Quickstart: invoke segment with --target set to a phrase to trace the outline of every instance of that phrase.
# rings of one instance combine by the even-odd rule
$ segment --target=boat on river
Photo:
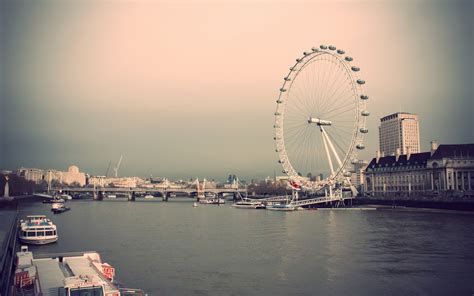
[[[221,204],[225,204],[225,199],[215,197],[217,198],[208,198],[200,199],[199,202],[201,204],[216,204],[220,205]]]
[[[51,207],[51,211],[56,214],[59,213],[60,213],[71,210],[70,209],[70,208],[65,206],[64,203],[53,203]]]
[[[265,209],[266,207],[267,206],[263,203],[262,202],[248,199],[242,199],[241,201],[235,202],[232,206],[236,208],[240,208],[257,209]]]
[[[30,215],[24,220],[20,220],[19,231],[19,237],[20,241],[27,244],[42,245],[52,243],[58,241],[57,229],[56,225],[52,224],[54,223],[44,215]]]
[[[294,211],[298,209],[299,208],[291,203],[270,203],[272,204],[267,204],[266,208],[267,210],[282,211]]]
[[[115,268],[109,264],[103,262],[99,253],[95,252],[82,252],[76,253],[54,254],[35,256],[30,252],[26,246],[22,246],[21,251],[16,254],[17,258],[16,262],[14,295],[26,295],[83,296],[87,295],[102,296],[126,296],[124,295],[147,296],[142,290],[136,289],[121,288],[114,282]]]

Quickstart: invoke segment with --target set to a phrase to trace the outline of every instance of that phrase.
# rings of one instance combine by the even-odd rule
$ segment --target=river
[[[56,215],[51,214],[49,204],[29,203],[21,206],[20,214],[46,214],[58,225],[59,241],[50,245],[29,247],[35,253],[46,253],[94,250],[100,252],[104,261],[116,267],[118,280],[131,287],[142,288],[151,295],[474,295],[474,215],[469,214],[382,210],[368,211],[346,211],[314,210],[290,212],[280,212],[260,210],[236,209],[230,206],[202,205],[193,208],[191,200],[178,198],[168,202],[154,201],[68,201],[71,211]]]

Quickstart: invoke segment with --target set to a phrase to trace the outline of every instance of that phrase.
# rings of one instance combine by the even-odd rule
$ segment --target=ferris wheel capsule
[[[360,70],[360,68],[358,67],[353,66],[352,68],[351,66],[351,70],[355,72],[361,71]]]
[[[277,104],[281,104],[282,102],[283,101],[279,99],[277,100],[276,101]]]
[[[365,95],[361,95],[360,98],[363,100],[368,100],[369,98],[369,97]]]
[[[361,128],[358,130],[362,133],[368,133],[368,129],[366,128]]]
[[[361,79],[358,79],[357,82],[360,86],[361,85],[365,84],[365,81]]]
[[[306,56],[310,54],[311,53],[305,52],[304,51],[303,55]]]
[[[353,61],[353,58],[348,56],[347,57],[346,55],[345,60],[349,62]]]
[[[286,92],[287,90],[283,88],[282,89],[281,87],[280,92]]]
[[[312,47],[311,51],[312,50],[313,52],[317,52],[320,50],[316,47]]]
[[[326,48],[328,47],[324,45],[320,45],[320,48],[324,50],[328,49]]]
[[[356,147],[357,149],[361,150],[365,149],[365,146],[362,144],[357,144]]]
[[[361,112],[361,115],[366,117],[370,115],[370,112],[365,110]]]
[[[336,47],[332,45],[330,45],[329,48],[331,50],[336,50]]]
[[[287,81],[291,81],[291,77],[290,79],[288,76],[283,78],[285,79],[283,80]]]
[[[339,54],[345,54],[345,51],[340,49],[338,49],[337,52]]]

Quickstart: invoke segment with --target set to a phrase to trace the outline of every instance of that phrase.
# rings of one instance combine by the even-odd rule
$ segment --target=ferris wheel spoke
[[[347,92],[349,91],[348,87],[349,85],[348,81],[348,77],[344,75],[341,75],[338,80],[337,86],[332,93],[330,93],[327,97],[326,102],[331,102],[333,106],[334,104],[337,100],[338,97],[342,96]]]
[[[341,89],[344,89],[345,85],[341,82],[344,82],[346,77],[340,73],[337,74],[339,74],[338,76],[335,80],[335,84],[336,86],[333,91],[327,94],[324,99],[324,103],[328,103],[332,102],[332,99],[335,94]],[[324,105],[327,106],[327,104]]]

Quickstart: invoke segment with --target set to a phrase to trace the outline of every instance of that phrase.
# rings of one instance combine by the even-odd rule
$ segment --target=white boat
[[[29,244],[42,245],[52,243],[58,241],[57,229],[56,225],[53,224],[51,220],[44,215],[30,215],[32,216],[27,216],[26,220],[20,220],[19,233],[19,239],[24,243]]]
[[[295,211],[298,207],[290,203],[275,203],[271,204],[267,204],[266,208],[267,210],[282,211]]]
[[[60,213],[71,210],[70,209],[70,208],[65,206],[64,203],[53,203],[51,207],[51,211],[53,211],[56,215],[56,213]]]
[[[62,194],[55,196],[61,198],[59,199],[68,200],[72,200],[72,196],[67,194]]]
[[[147,195],[143,198],[148,199],[152,199],[155,197],[152,195]]]
[[[64,203],[65,201],[64,199],[57,196],[52,196],[54,197],[43,200],[43,203]]]
[[[197,207],[198,205],[195,201],[193,204],[193,207]]]
[[[220,205],[221,204],[225,204],[225,199],[221,198],[212,198],[208,199],[200,199],[199,202],[201,204],[216,204]]]
[[[263,203],[259,201],[255,201],[247,199],[243,199],[243,200],[237,202],[232,205],[233,207],[238,208],[242,208],[259,209],[264,209],[267,207]]]
[[[53,295],[76,296],[90,295],[111,296],[129,295],[146,296],[143,290],[120,288],[113,283],[116,269],[109,264],[102,262],[100,254],[96,252],[85,252],[66,254],[56,254],[38,256],[36,259],[26,246],[22,246],[21,251],[17,253],[17,264],[15,272],[15,288],[14,295]]]

